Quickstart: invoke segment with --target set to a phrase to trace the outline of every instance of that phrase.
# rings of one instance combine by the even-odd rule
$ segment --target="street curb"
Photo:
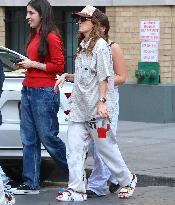
[[[138,187],[155,186],[166,186],[175,187],[175,178],[167,177],[160,176],[146,175],[144,173],[144,175],[137,173],[136,174],[136,175],[138,179],[137,185]],[[88,177],[89,177],[92,170],[90,169],[86,169],[87,178]]]
[[[168,177],[156,176],[146,175],[136,174],[138,178],[138,181],[137,186],[141,187],[152,186],[166,186],[175,187],[175,178]]]
[[[139,187],[154,186],[166,186],[175,187],[175,178],[159,176],[146,175],[138,174],[136,173],[138,180],[137,186]],[[50,181],[57,182],[68,182],[68,175],[64,173],[61,169],[57,169],[57,171],[52,174],[49,178],[48,180]],[[88,178],[90,175],[92,170],[90,169],[86,169],[86,177]]]

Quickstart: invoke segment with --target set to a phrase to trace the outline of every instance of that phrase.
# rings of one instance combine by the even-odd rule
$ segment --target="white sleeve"
[[[107,80],[111,75],[111,70],[110,72],[112,60],[110,49],[107,45],[104,44],[104,46],[101,46],[98,50],[97,48],[96,57],[96,63],[97,75],[98,81],[100,81]]]

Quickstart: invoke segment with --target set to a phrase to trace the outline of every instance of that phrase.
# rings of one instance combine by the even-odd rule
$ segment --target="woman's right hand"
[[[60,87],[63,87],[64,83],[66,79],[66,76],[69,74],[65,73],[63,74],[62,74],[56,82],[54,86],[54,91],[57,93],[59,89],[58,85],[59,86],[60,84]]]

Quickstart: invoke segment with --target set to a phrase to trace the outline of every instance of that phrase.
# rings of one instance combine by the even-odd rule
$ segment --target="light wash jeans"
[[[108,168],[100,156],[101,155],[97,152],[94,141],[92,140],[90,143],[88,152],[92,154],[94,160],[94,164],[92,172],[88,180],[87,190],[90,190],[94,192],[98,195],[101,196],[101,195],[105,195],[108,188],[107,184],[108,180],[115,184],[119,184],[118,183],[117,179],[113,176],[112,175]],[[113,115],[111,125],[111,129],[114,134],[115,136],[117,132],[117,127],[119,111],[119,94],[117,86],[116,88],[115,86],[116,104]]]
[[[1,166],[0,167],[0,176],[3,183],[4,189],[5,194],[9,195],[13,194],[11,189],[11,185],[7,184],[9,183],[9,179],[4,172]]]
[[[51,156],[57,163],[60,166],[68,173],[68,169],[66,157],[66,148],[64,142],[57,136],[59,132],[59,127],[57,115],[59,109],[60,97],[60,93],[55,93],[52,87],[44,88],[31,88],[23,87],[22,91],[21,106],[21,114],[20,133],[23,146],[23,183],[34,189],[39,189],[40,161],[41,163],[41,142]]]
[[[5,199],[4,187],[1,175],[0,176],[0,205],[5,205],[6,204]]]
[[[8,177],[6,175],[3,170],[1,166],[0,167],[0,175],[4,185],[8,185],[7,184],[9,181]]]

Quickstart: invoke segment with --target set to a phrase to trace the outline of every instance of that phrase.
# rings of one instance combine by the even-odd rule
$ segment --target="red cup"
[[[98,138],[106,138],[106,134],[107,130],[106,129],[102,127],[99,127],[97,128]]]

